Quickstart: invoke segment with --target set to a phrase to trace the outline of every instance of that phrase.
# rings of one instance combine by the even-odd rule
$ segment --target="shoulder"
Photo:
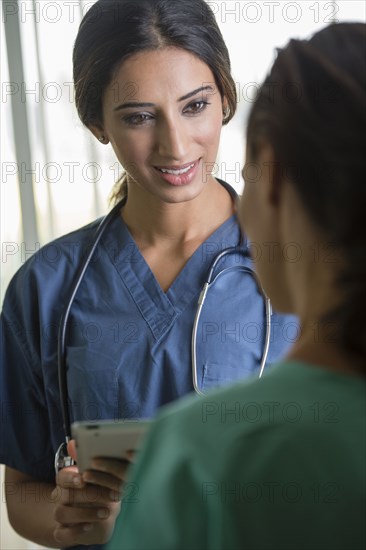
[[[18,279],[21,279],[32,274],[35,276],[54,271],[59,269],[68,264],[75,264],[85,252],[100,221],[96,220],[85,226],[53,240],[41,247],[28,259],[24,263],[15,274],[11,281],[10,286],[14,285]]]
[[[277,456],[283,460],[287,452],[298,454],[300,460],[302,453],[312,453],[314,444],[320,450],[316,460],[322,461],[328,447],[336,450],[340,444],[349,447],[353,436],[355,442],[362,432],[365,423],[361,412],[365,406],[364,388],[356,381],[339,376],[319,367],[285,362],[273,366],[262,379],[254,379],[214,391],[202,398],[190,396],[164,408],[154,428],[155,437],[159,438],[159,446],[167,444],[174,453],[185,453],[204,465],[213,469],[212,474],[218,477],[220,468],[226,468],[225,464],[238,460],[237,467],[246,459],[248,444],[254,453],[263,453],[268,459],[268,468],[272,459]]]
[[[28,271],[41,272],[48,269],[53,270],[57,269],[64,264],[75,264],[86,251],[100,222],[99,219],[85,226],[60,237],[44,245],[28,260],[20,270],[26,272]]]
[[[337,377],[323,369],[288,362],[276,365],[264,377],[212,392],[205,397],[190,396],[162,409],[145,442],[145,447],[131,473],[132,485],[140,490],[139,497],[140,505],[127,506],[122,512],[121,534],[129,540],[136,540],[136,530],[146,516],[146,509],[151,509],[149,535],[161,542],[166,533],[160,526],[168,524],[178,526],[169,531],[169,539],[165,544],[155,544],[163,548],[189,547],[193,541],[201,541],[200,547],[207,547],[206,533],[194,519],[181,528],[182,524],[176,519],[191,513],[217,526],[227,546],[229,538],[220,527],[233,525],[229,535],[243,541],[243,535],[258,541],[258,513],[268,523],[278,527],[281,517],[289,517],[290,525],[302,526],[299,508],[293,505],[298,496],[313,509],[314,505],[312,487],[321,487],[328,491],[340,487],[339,501],[346,508],[353,502],[362,502],[357,496],[364,486],[364,451],[353,453],[351,467],[345,470],[344,465],[350,462],[349,448],[356,448],[363,435],[361,419],[365,404],[364,393],[357,382],[348,380],[349,389],[343,377]],[[343,412],[340,418],[329,416],[328,403],[347,408],[351,401],[353,409]],[[247,518],[245,531],[241,531],[237,513]],[[356,422],[359,431],[350,437],[350,429]],[[161,506],[155,507],[157,491],[161,497]],[[284,536],[281,530],[278,540],[283,542]],[[319,411],[328,417],[318,416]],[[271,535],[277,531],[271,527]],[[353,407],[357,400],[357,411]]]
[[[87,251],[95,231],[101,220],[96,220],[83,227],[58,238],[41,247],[20,267],[11,280],[6,292],[3,307],[3,315],[17,318],[21,323],[22,313],[28,308],[34,316],[37,310],[41,315],[42,303],[47,304],[47,308],[51,310],[57,297],[61,301],[63,295],[69,286],[81,259]]]

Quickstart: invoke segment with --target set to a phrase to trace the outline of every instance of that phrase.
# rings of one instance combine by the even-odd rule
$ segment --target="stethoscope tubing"
[[[67,453],[67,444],[71,438],[71,427],[68,397],[67,371],[66,364],[66,348],[67,326],[71,308],[78,290],[99,243],[105,231],[113,219],[119,215],[121,209],[126,201],[125,197],[103,218],[95,234],[93,243],[87,255],[81,263],[74,279],[68,299],[59,324],[57,348],[58,376],[60,403],[65,440],[58,449],[55,456],[55,466],[56,472],[62,467],[73,463]],[[230,270],[239,268],[253,276],[264,297],[265,303],[267,328],[264,349],[261,362],[259,377],[262,376],[269,349],[272,311],[270,301],[266,296],[255,272],[250,268],[243,266],[233,266],[220,271],[213,280],[214,271],[218,263],[224,256],[240,252],[247,256],[244,250],[239,250],[236,246],[223,250],[213,261],[206,281],[199,297],[198,304],[193,326],[191,343],[192,371],[192,381],[195,390],[199,395],[203,395],[198,383],[196,345],[198,325],[204,303],[209,289],[221,275]]]
[[[94,241],[85,259],[81,264],[74,280],[70,294],[67,303],[60,320],[57,345],[58,367],[58,379],[63,427],[66,443],[71,439],[71,431],[70,414],[68,400],[67,371],[66,366],[66,341],[67,325],[70,312],[73,303],[77,292],[91,261],[97,247],[106,229],[111,222],[118,214],[126,199],[123,199],[103,218],[95,234]]]
[[[251,268],[244,266],[232,266],[221,271],[213,278],[215,268],[220,260],[225,256],[240,253],[247,258],[247,254],[245,250],[240,250],[236,247],[232,247],[224,250],[216,257],[210,269],[209,274],[202,290],[200,293],[197,304],[197,308],[192,330],[191,349],[192,380],[194,389],[198,395],[204,395],[199,386],[198,378],[197,355],[197,335],[200,318],[204,303],[206,299],[208,291],[212,285],[214,285],[218,278],[229,271],[239,269],[249,274],[255,279],[257,286],[261,292],[265,303],[266,329],[266,333],[263,351],[259,371],[259,378],[261,378],[266,364],[269,349],[271,334],[271,321],[272,309],[270,300],[266,295],[257,275]]]

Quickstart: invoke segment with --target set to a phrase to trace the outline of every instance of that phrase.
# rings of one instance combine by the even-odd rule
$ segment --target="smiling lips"
[[[165,181],[172,185],[186,185],[192,181],[197,171],[200,159],[197,160],[197,161],[178,166],[155,166],[155,168],[160,174]]]
[[[194,166],[197,161],[192,163],[183,165],[178,167],[174,166],[172,166],[160,167],[156,166],[157,169],[163,173],[167,173],[175,175],[179,175],[187,173]]]

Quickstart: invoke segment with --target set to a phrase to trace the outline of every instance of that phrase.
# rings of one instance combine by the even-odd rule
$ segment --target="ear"
[[[223,121],[225,123],[227,119],[230,114],[230,110],[228,101],[225,95],[222,100]]]
[[[91,125],[90,124],[89,129],[99,142],[103,144],[108,144],[109,142],[108,136],[107,136],[105,131],[100,127],[95,125]]]

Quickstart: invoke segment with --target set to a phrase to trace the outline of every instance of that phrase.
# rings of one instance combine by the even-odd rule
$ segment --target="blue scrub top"
[[[126,419],[152,417],[160,406],[193,391],[191,365],[191,335],[198,298],[213,260],[226,247],[238,246],[238,253],[222,259],[216,268],[217,273],[230,266],[252,265],[247,254],[244,259],[239,250],[244,250],[237,218],[233,216],[220,226],[195,252],[166,293],[162,291],[120,216],[114,219],[104,234],[76,295],[69,318],[67,340],[67,372],[71,420]],[[45,246],[24,264],[11,281],[5,298],[1,320],[1,417],[0,462],[45,481],[54,482],[54,454],[64,438],[59,400],[57,366],[57,330],[75,273],[92,240],[99,220]],[[253,278],[236,268],[218,278],[209,291],[201,317],[197,337],[197,358],[199,383],[203,391],[257,374],[264,344],[265,328],[264,303]],[[296,319],[274,313],[272,317],[272,333],[268,364],[277,361],[292,344],[296,335]]]

